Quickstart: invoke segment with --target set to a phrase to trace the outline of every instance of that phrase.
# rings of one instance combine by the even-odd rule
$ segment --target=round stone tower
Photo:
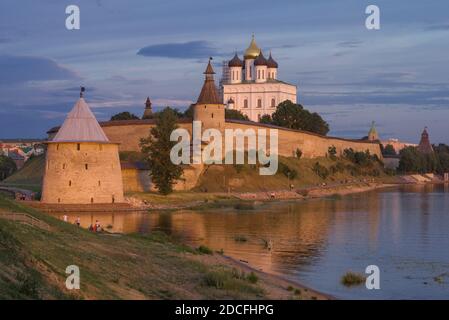
[[[122,177],[118,149],[118,145],[109,141],[81,94],[78,100],[54,138],[47,143],[46,163],[43,184],[41,202],[55,204],[67,204],[120,203],[124,202]]]

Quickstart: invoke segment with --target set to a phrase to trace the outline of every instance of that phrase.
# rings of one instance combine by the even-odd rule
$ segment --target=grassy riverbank
[[[25,212],[49,224],[51,229],[47,231],[0,218],[0,299],[169,299],[262,299],[266,298],[283,299],[312,299],[324,297],[310,290],[266,274],[252,270],[217,253],[205,254],[206,250],[197,250],[181,244],[161,233],[153,233],[149,235],[124,235],[96,234],[50,217],[37,211],[0,196],[0,211]],[[81,275],[81,291],[68,291],[65,287],[65,270],[68,265],[76,265],[80,267]],[[291,290],[295,286],[300,290]]]

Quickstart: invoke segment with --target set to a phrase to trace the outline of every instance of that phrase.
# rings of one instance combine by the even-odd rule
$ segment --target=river
[[[298,281],[317,290],[339,298],[358,299],[449,299],[449,185],[421,185],[397,187],[346,196],[293,202],[272,202],[259,206],[254,210],[219,209],[211,210],[182,210],[174,212],[90,213],[79,214],[82,226],[86,227],[97,220],[112,231],[127,233],[137,232],[146,233],[156,230],[162,231],[195,246],[205,245],[215,250],[223,250],[225,254],[246,262],[258,269]],[[380,290],[369,290],[363,285],[347,288],[340,283],[342,275],[348,271],[363,273],[368,265],[377,265],[380,270]],[[72,221],[77,217],[71,213],[68,221]],[[271,244],[271,251],[266,246],[267,242]]]

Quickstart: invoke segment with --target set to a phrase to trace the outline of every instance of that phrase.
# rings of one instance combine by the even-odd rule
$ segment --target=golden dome
[[[254,59],[258,57],[260,53],[261,50],[260,49],[257,45],[254,38],[254,36],[253,34],[251,42],[249,46],[245,51],[244,54],[244,58],[247,59]]]

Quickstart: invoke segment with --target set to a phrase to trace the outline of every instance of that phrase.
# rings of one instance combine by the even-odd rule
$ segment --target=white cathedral
[[[278,80],[278,63],[275,61],[270,52],[269,59],[265,58],[261,50],[257,45],[253,36],[250,44],[244,53],[244,61],[240,60],[237,54],[223,67],[223,75],[221,83],[221,90],[224,103],[228,109],[235,109],[240,111],[247,116],[252,121],[258,121],[263,115],[267,114],[271,115],[275,111],[278,104],[286,100],[297,103],[297,86]]]

